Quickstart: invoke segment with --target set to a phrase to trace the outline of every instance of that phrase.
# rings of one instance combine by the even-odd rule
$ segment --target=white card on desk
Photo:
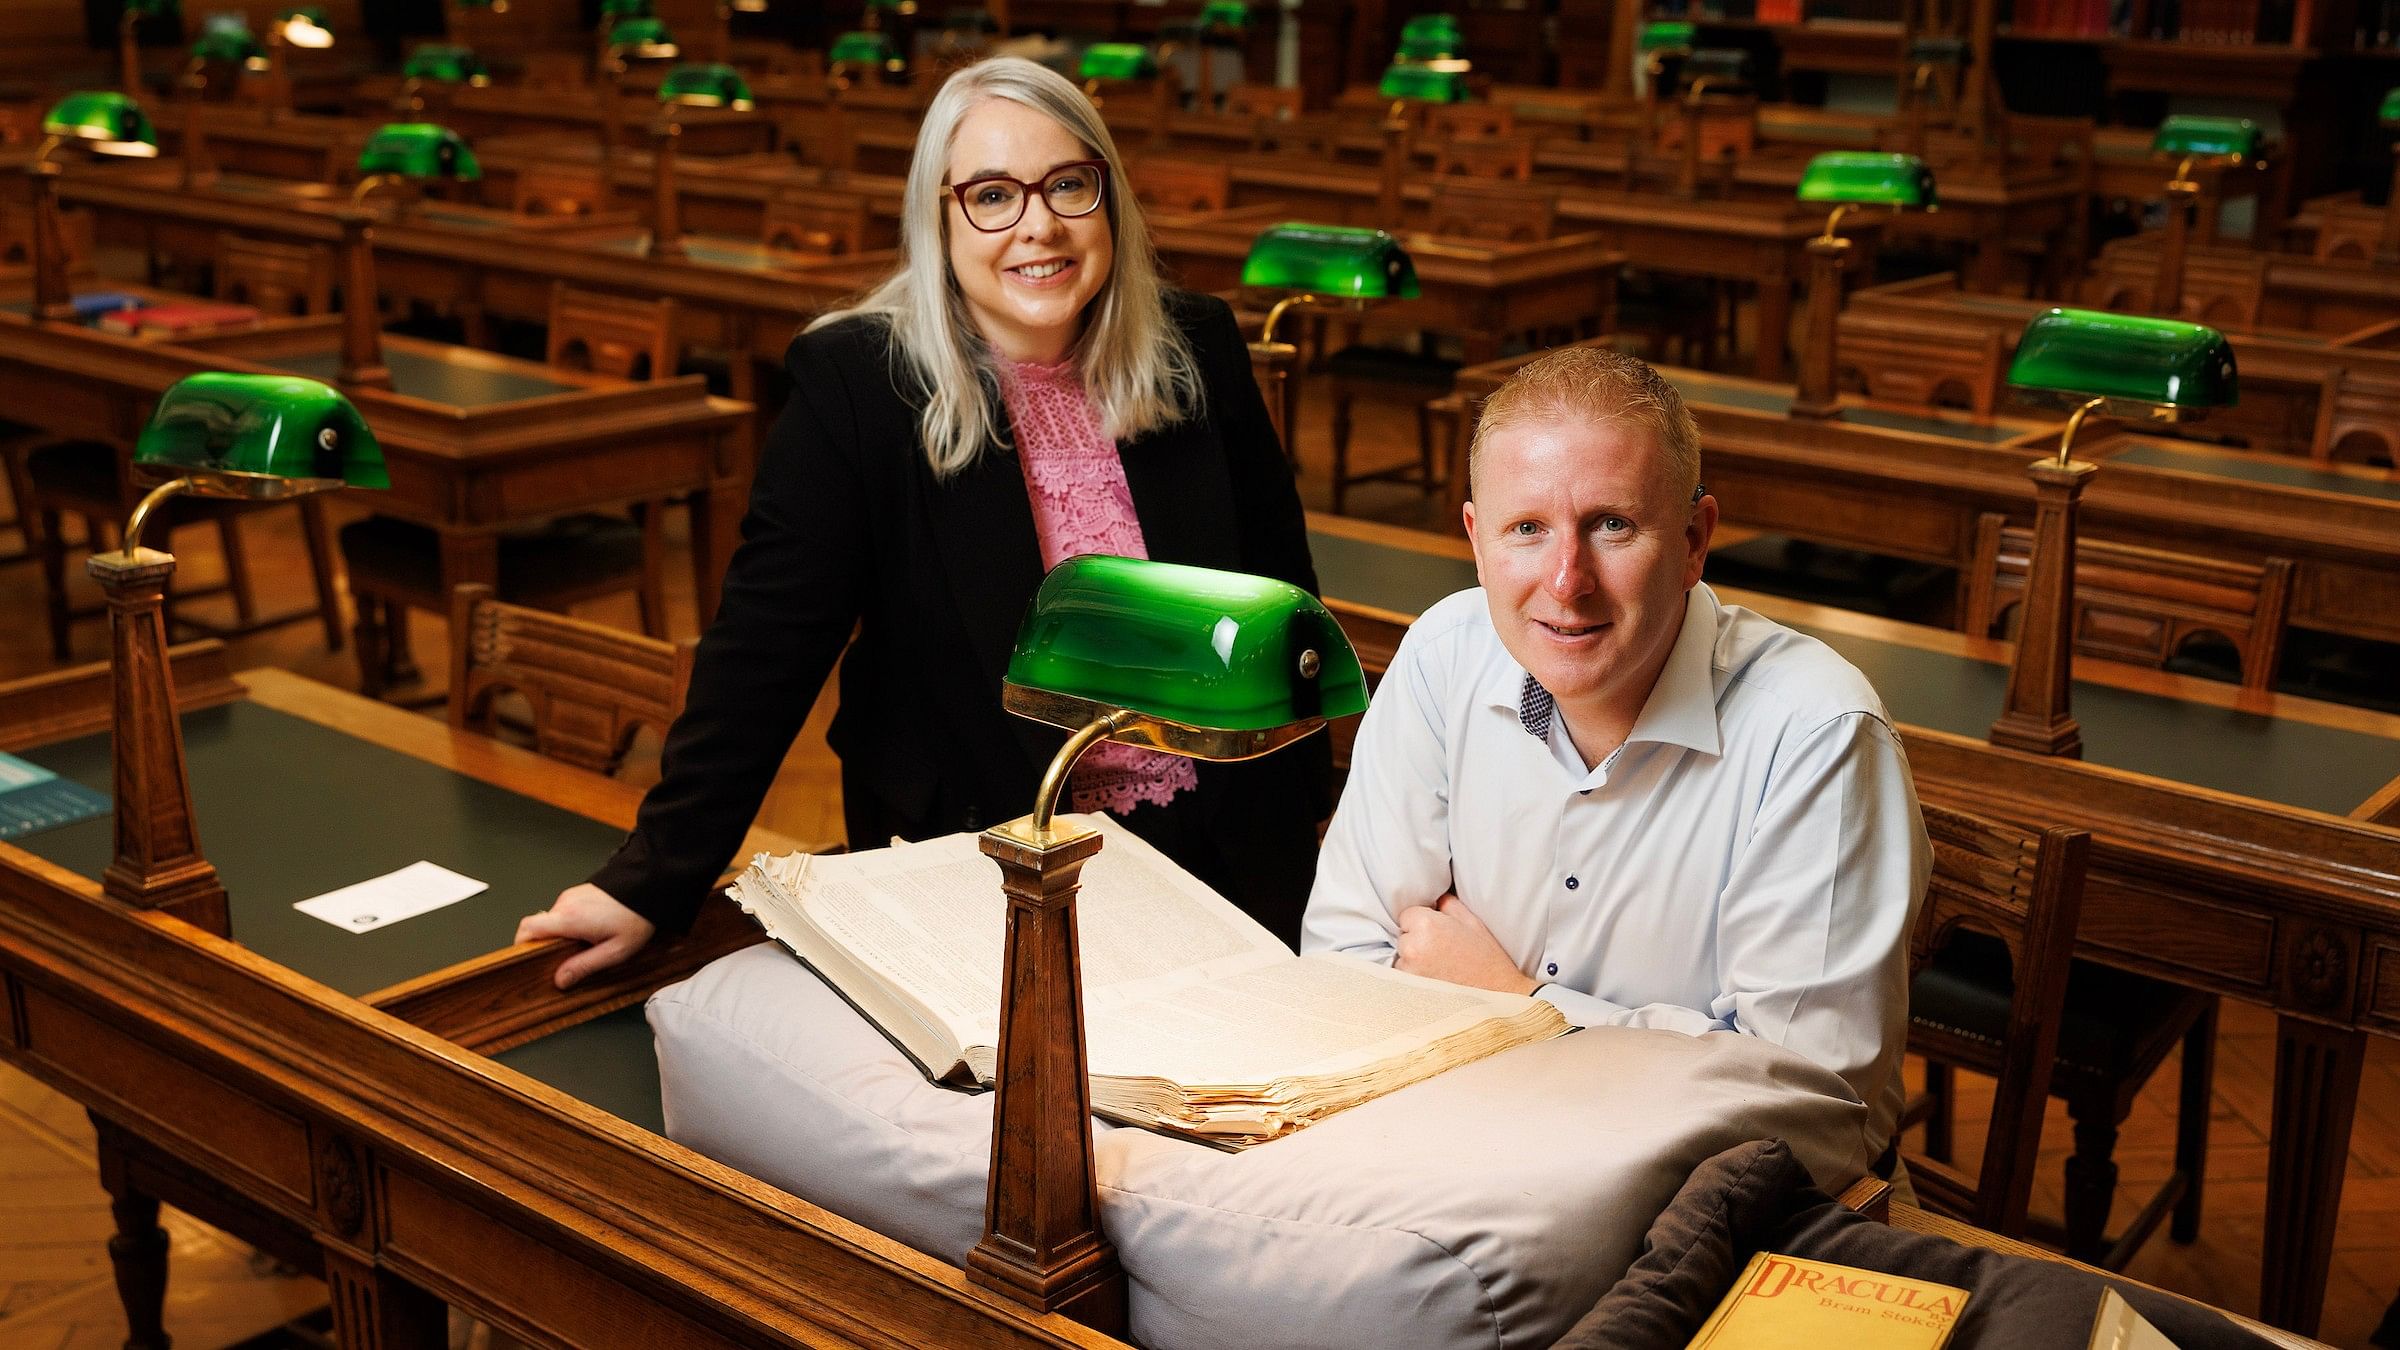
[[[349,931],[363,933],[461,901],[489,889],[487,884],[427,861],[421,861],[388,874],[295,903],[296,909]]]

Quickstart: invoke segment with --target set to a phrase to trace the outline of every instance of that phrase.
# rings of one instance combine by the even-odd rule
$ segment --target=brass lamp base
[[[969,1281],[1042,1312],[1058,1312],[1114,1336],[1127,1327],[1124,1276],[1112,1244],[1101,1234],[1094,1170],[1075,908],[1081,868],[1102,847],[1099,833],[1029,815],[983,832],[980,850],[999,864],[1009,905],[991,1164],[987,1187],[986,1233],[966,1259]]]

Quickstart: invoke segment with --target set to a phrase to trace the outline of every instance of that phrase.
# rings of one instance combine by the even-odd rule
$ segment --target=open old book
[[[1546,1001],[1435,982],[1343,956],[1295,957],[1259,925],[1134,835],[1101,817],[1085,817],[1106,841],[1083,871],[1078,923],[1093,1109],[1109,1120],[1177,1133],[1232,1149],[1263,1142],[1410,1083],[1505,1049],[1563,1034],[1570,1026]],[[728,892],[771,936],[811,967],[937,1081],[990,1086],[995,1068],[1006,906],[997,865],[980,854],[974,834],[959,834],[860,854],[759,856]]]

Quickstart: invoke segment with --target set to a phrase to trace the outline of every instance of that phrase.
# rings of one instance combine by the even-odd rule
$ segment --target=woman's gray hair
[[[1124,441],[1198,413],[1203,397],[1196,358],[1179,326],[1170,319],[1144,216],[1127,183],[1122,159],[1094,105],[1065,77],[1023,58],[1001,56],[955,72],[934,96],[921,123],[905,185],[898,268],[854,305],[824,313],[807,325],[810,330],[861,315],[888,320],[900,379],[921,399],[920,436],[936,477],[948,478],[972,464],[986,443],[1006,441],[1009,433],[987,345],[973,323],[950,269],[946,244],[951,195],[944,185],[952,140],[967,112],[986,99],[1008,99],[1052,118],[1109,165],[1106,210],[1115,250],[1110,274],[1087,308],[1087,322],[1071,353],[1106,436]]]

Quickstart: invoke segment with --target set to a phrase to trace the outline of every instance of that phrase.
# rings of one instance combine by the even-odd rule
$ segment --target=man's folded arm
[[[1435,696],[1423,662],[1432,654],[1413,628],[1404,639],[1359,726],[1345,788],[1325,839],[1303,929],[1303,952],[1339,952],[1389,965],[1396,957],[1400,912],[1412,905],[1432,905],[1450,889],[1448,757],[1444,751],[1446,710]]]
[[[1657,1002],[1632,1008],[1555,982],[1538,987],[1534,996],[1556,1005],[1569,1022],[1578,1027],[1621,1026],[1671,1030],[1693,1035],[1738,1029],[1728,1020],[1675,1004]]]

